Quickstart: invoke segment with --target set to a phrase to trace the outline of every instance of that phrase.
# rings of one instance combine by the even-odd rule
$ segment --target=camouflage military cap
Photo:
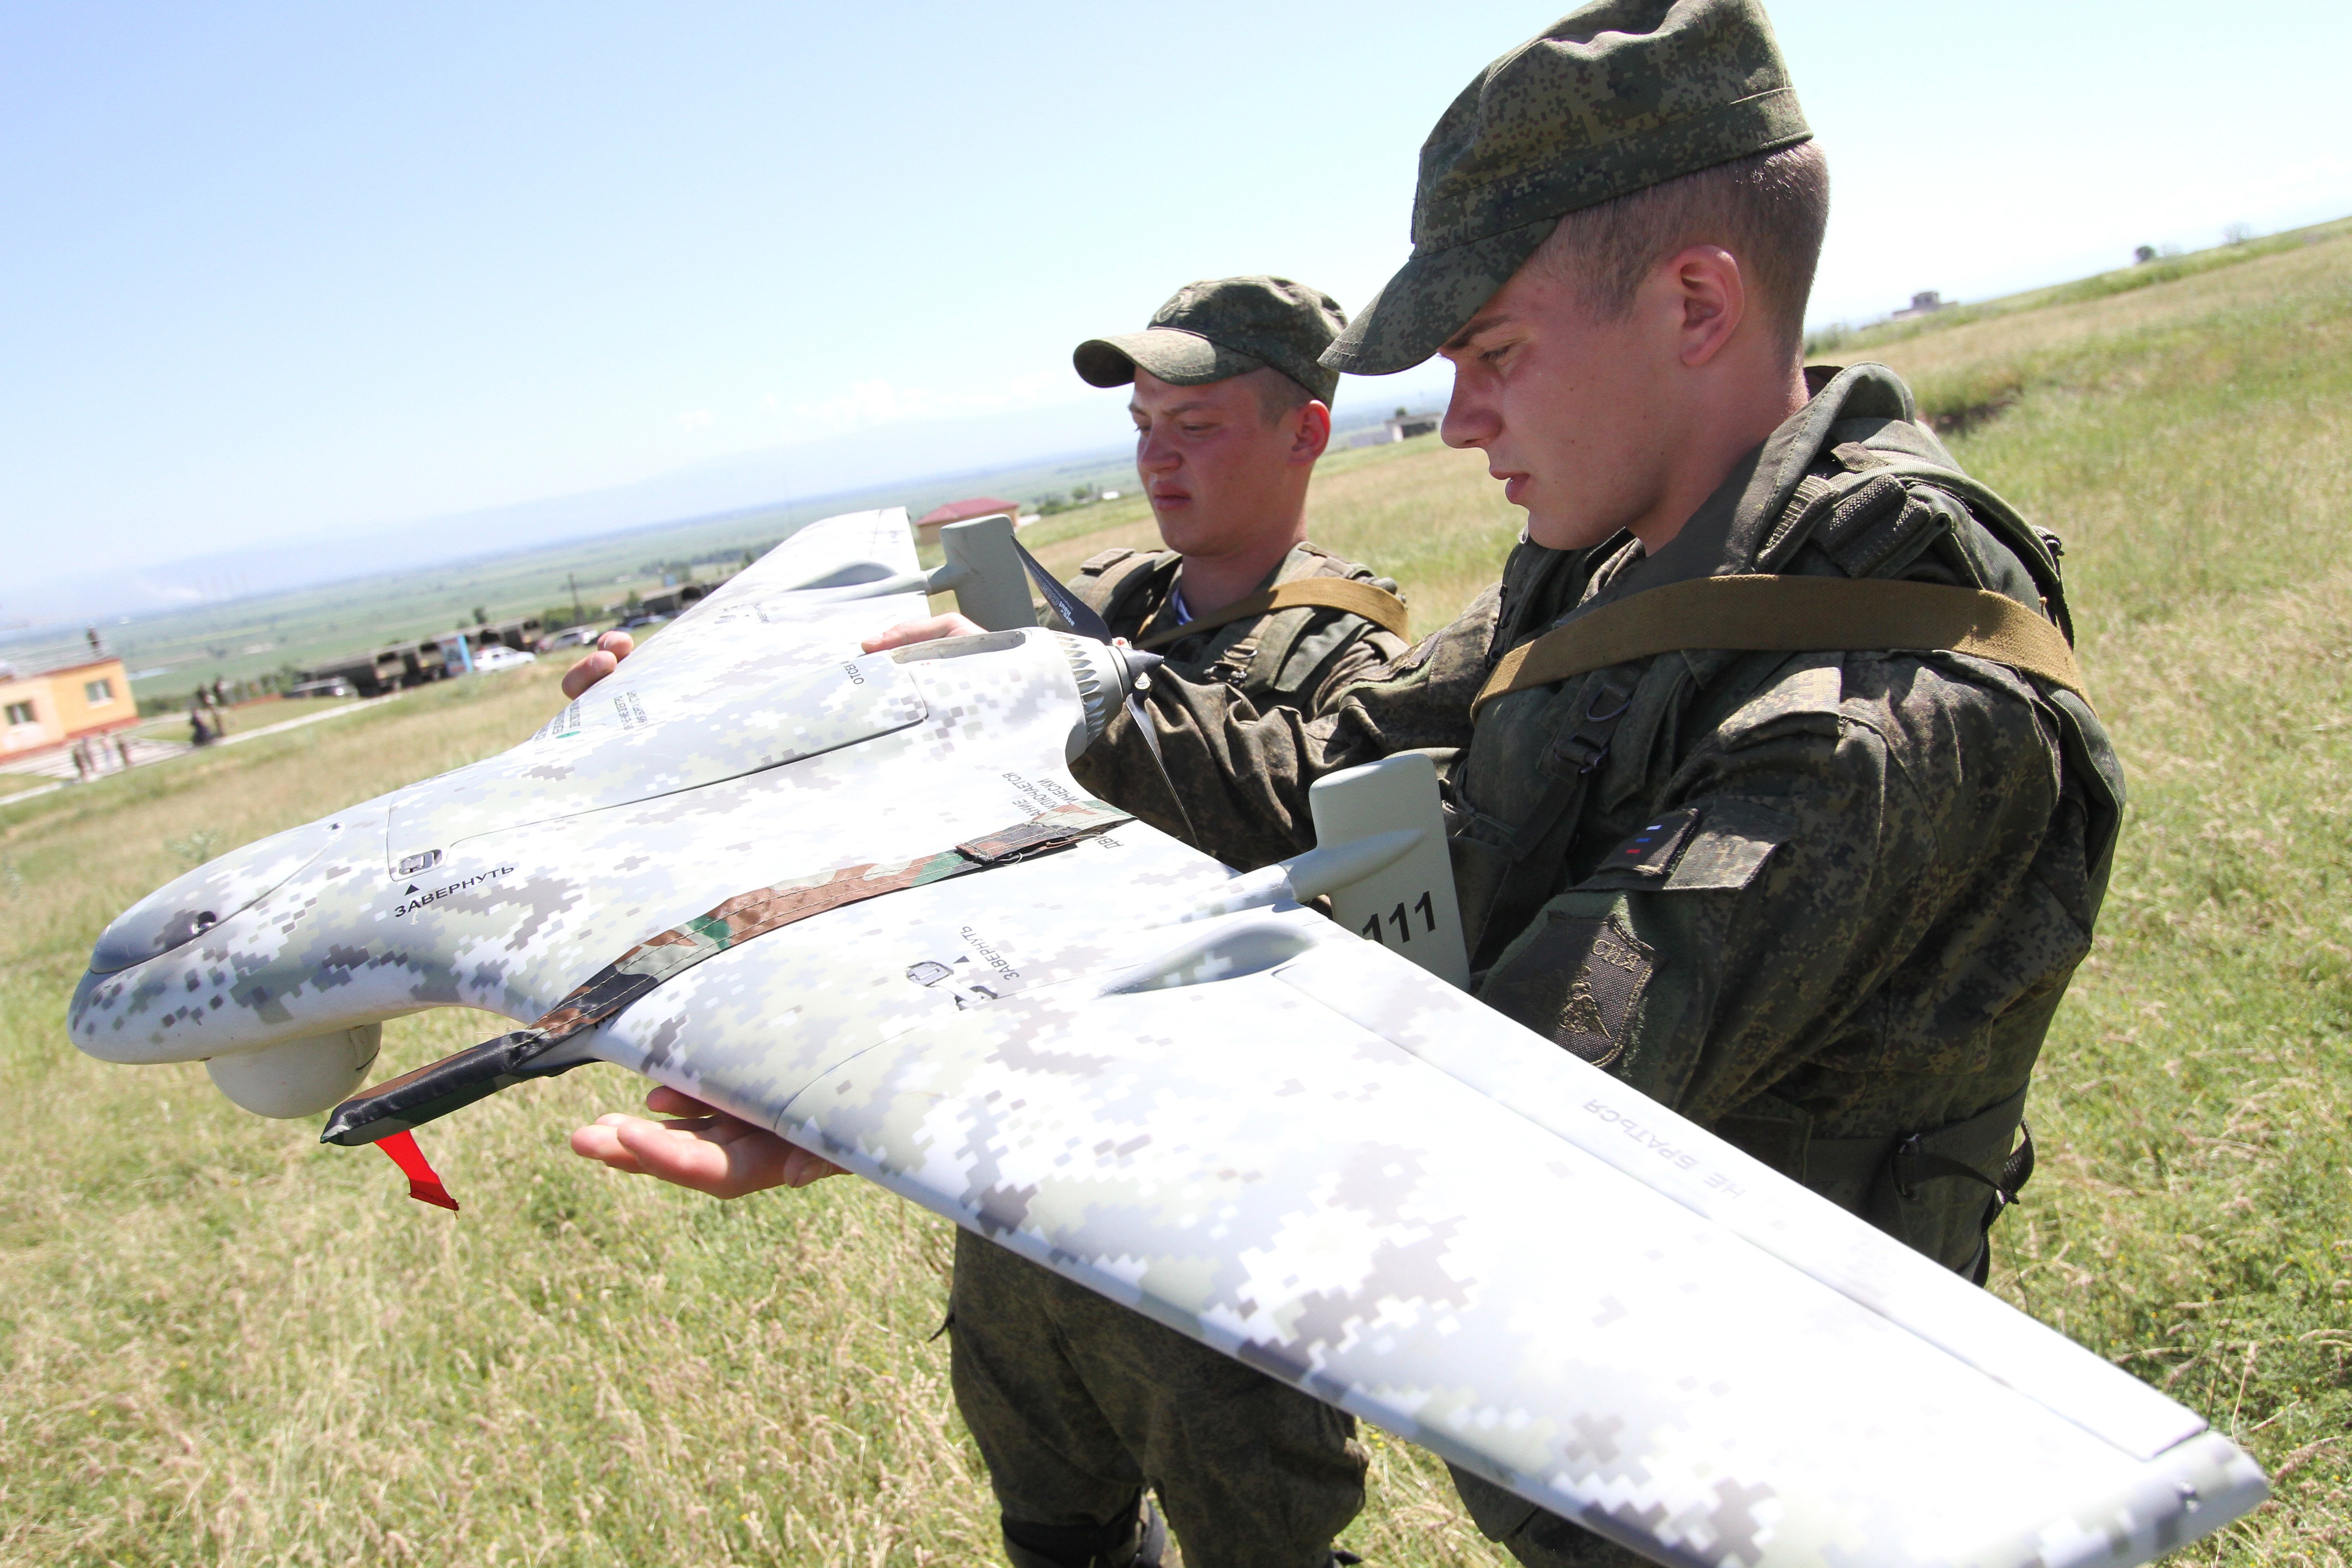
[[[1160,307],[1143,331],[1087,341],[1074,351],[1074,364],[1083,379],[1100,388],[1130,384],[1138,367],[1172,384],[1202,384],[1268,366],[1281,372],[1328,405],[1336,392],[1339,374],[1318,358],[1348,323],[1338,303],[1319,290],[1275,276],[1250,276],[1189,283]]]
[[[1794,145],[1811,137],[1769,25],[1758,0],[1595,0],[1491,64],[1454,100],[1423,146],[1412,223],[1413,251],[1404,266],[1322,357],[1332,368],[1366,375],[1395,373],[1424,361],[1456,333],[1549,236],[1560,216],[1734,159]]]

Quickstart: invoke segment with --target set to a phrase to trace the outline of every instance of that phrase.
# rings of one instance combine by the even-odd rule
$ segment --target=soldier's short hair
[[[1621,320],[1631,309],[1640,284],[1658,262],[1692,244],[1717,243],[1738,259],[1776,334],[1792,360],[1802,347],[1804,315],[1822,246],[1829,209],[1829,169],[1817,143],[1808,142],[1780,150],[1740,157],[1565,215],[1534,256],[1533,264],[1576,288],[1601,320]]]
[[[1244,374],[1254,381],[1263,422],[1271,426],[1288,413],[1304,405],[1318,395],[1284,372],[1270,366]]]

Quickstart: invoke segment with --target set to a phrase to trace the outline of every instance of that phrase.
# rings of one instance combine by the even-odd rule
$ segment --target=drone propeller
[[[1074,634],[1108,645],[1116,641],[1101,616],[1056,580],[1016,538],[1009,541],[1045,603]],[[1186,830],[1186,838],[1198,842],[1181,797],[1165,766],[1156,731],[1140,700],[1150,685],[1149,670],[1164,662],[1160,657],[1122,646],[1120,651],[1132,678],[1123,699],[1128,713],[1144,740]]]
[[[1108,645],[1115,640],[1101,616],[1053,576],[1016,538],[1010,541],[1024,567],[1045,602],[1074,634]]]

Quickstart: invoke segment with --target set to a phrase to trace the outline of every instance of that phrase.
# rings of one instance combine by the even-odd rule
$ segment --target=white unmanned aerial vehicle
[[[919,575],[902,510],[832,518],[781,544],[514,750],[229,853],[136,904],[104,932],[71,1007],[74,1042],[115,1063],[204,1060],[225,1094],[262,1115],[331,1117],[334,1142],[383,1140],[520,1079],[605,1060],[761,1124],[1041,1264],[1665,1563],[1979,1568],[2141,1563],[2224,1525],[2266,1494],[2253,1461],[2190,1411],[1461,993],[1462,949],[1428,763],[1402,756],[1317,786],[1318,850],[1245,875],[1084,796],[1066,771],[1149,660],[1035,626],[1006,519],[950,529],[950,566]],[[387,1017],[458,1004],[506,1014],[524,1027],[357,1097]],[[915,614],[943,585],[992,633],[864,657],[857,638]],[[1300,906],[1329,893],[1339,921]]]

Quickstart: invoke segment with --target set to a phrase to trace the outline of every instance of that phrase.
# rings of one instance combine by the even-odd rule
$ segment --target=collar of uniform
[[[1744,456],[1718,488],[1698,507],[1672,542],[1654,555],[1595,574],[1601,584],[1562,620],[1643,591],[1691,579],[1750,572],[1768,533],[1801,482],[1829,449],[1847,440],[1915,454],[1956,467],[1935,436],[1913,422],[1916,409],[1910,392],[1895,373],[1883,365],[1864,363],[1840,372],[1760,445]]]
[[[1281,583],[1318,574],[1322,563],[1328,558],[1326,552],[1303,541],[1290,548],[1267,578],[1262,582],[1255,592],[1264,592]]]

